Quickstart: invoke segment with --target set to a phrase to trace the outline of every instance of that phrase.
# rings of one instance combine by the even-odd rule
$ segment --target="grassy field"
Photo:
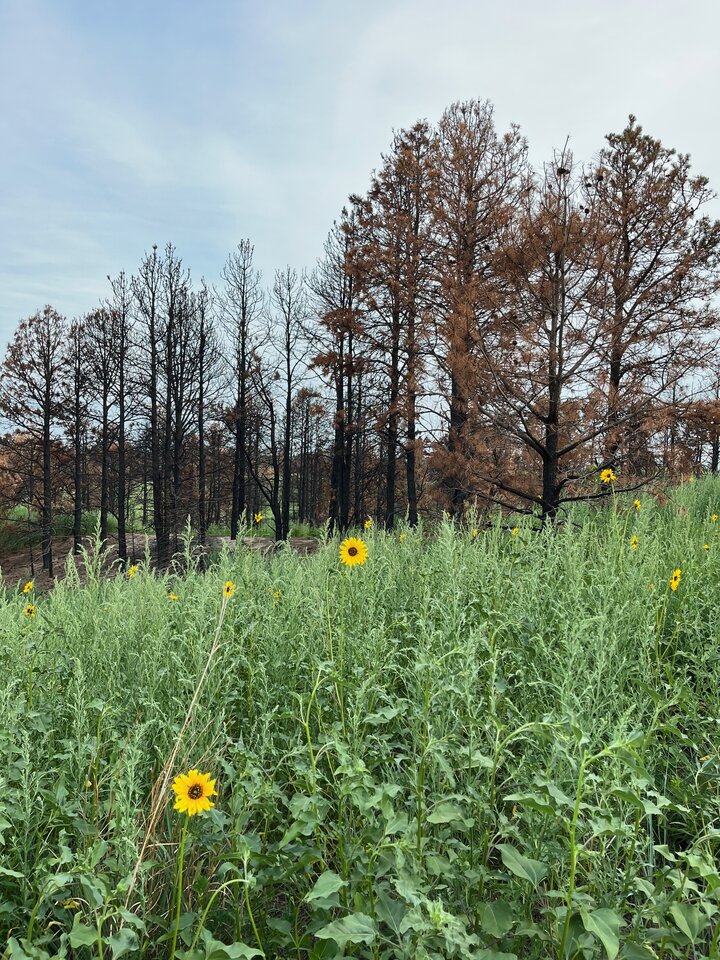
[[[720,647],[720,520],[720,482],[707,479],[678,487],[663,507],[642,493],[639,511],[627,495],[599,512],[580,507],[561,530],[533,532],[525,519],[514,534],[505,521],[478,533],[446,524],[432,532],[363,533],[370,551],[366,564],[349,569],[339,562],[337,540],[305,559],[284,551],[269,559],[247,551],[219,557],[211,569],[161,577],[143,570],[108,580],[91,571],[86,587],[70,576],[46,597],[6,585],[0,601],[0,940],[6,958],[336,958],[629,958],[720,956]],[[172,779],[193,768],[216,778],[215,808],[192,818],[173,810]],[[222,596],[226,580],[237,585],[233,597]]]

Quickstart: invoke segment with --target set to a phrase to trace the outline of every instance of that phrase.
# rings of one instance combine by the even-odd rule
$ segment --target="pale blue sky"
[[[17,321],[49,302],[70,317],[92,308],[107,291],[106,274],[135,268],[145,248],[172,240],[195,276],[216,281],[228,252],[246,235],[255,243],[257,260],[268,281],[276,267],[312,268],[325,236],[350,191],[363,191],[393,130],[425,117],[434,121],[452,100],[475,97],[494,101],[500,126],[516,121],[530,140],[532,157],[539,162],[569,134],[576,157],[590,157],[609,130],[620,130],[632,111],[649,132],[693,157],[694,166],[720,188],[720,147],[718,131],[720,4],[713,0],[659,0],[514,0],[510,3],[463,0],[276,0],[152,0],[0,0],[0,347],[4,347]]]

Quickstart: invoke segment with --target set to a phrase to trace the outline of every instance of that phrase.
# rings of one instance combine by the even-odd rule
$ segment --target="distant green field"
[[[532,531],[528,520],[497,520],[489,531],[443,525],[431,533],[364,531],[368,562],[350,569],[340,564],[337,539],[306,559],[286,550],[268,558],[246,550],[220,556],[209,571],[160,576],[143,569],[107,580],[92,566],[86,587],[72,573],[47,596],[6,586],[0,597],[0,942],[5,958],[295,958],[299,960],[429,958],[702,958],[720,956],[720,520],[720,481],[709,478],[677,487],[664,507],[641,492],[639,511],[627,494],[599,511],[580,506],[559,530]],[[172,778],[193,768],[212,775],[218,789],[213,810],[191,817],[173,810]],[[232,597],[222,597],[227,580],[237,587]]]

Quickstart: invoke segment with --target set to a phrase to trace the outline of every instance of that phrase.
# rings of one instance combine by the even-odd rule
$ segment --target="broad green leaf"
[[[514,922],[513,907],[504,901],[494,901],[481,904],[478,909],[480,922],[483,931],[495,937],[502,937],[510,930]]]
[[[355,913],[329,923],[315,933],[316,937],[322,939],[333,939],[343,951],[348,942],[353,943],[364,943],[369,944],[373,942],[377,935],[377,927],[375,921],[370,917],[362,913]]]
[[[609,908],[600,908],[591,912],[582,908],[581,914],[584,927],[590,933],[598,937],[604,946],[608,960],[615,960],[619,951],[619,932],[622,921],[620,916]]]
[[[81,946],[97,945],[97,930],[79,922],[76,922],[69,935],[69,939],[70,945],[74,948]]]
[[[318,879],[310,892],[303,898],[308,902],[312,902],[319,899],[325,899],[336,893],[347,884],[333,870],[327,870]]]
[[[649,947],[645,945],[629,942],[624,945],[621,955],[622,960],[656,960],[657,956],[655,952]]]
[[[539,861],[524,856],[518,852],[516,848],[508,844],[500,844],[496,847],[500,852],[505,867],[514,875],[530,882],[533,886],[537,886],[547,873],[548,869],[547,865]]]
[[[450,801],[444,801],[437,804],[432,811],[427,817],[427,821],[432,824],[444,824],[459,821],[464,821],[465,815],[459,805]]]
[[[678,928],[694,943],[699,934],[706,924],[705,920],[697,907],[687,903],[673,903],[670,908],[670,913]]]
[[[514,953],[501,952],[490,948],[483,948],[473,953],[474,960],[518,960],[517,955]]]
[[[111,948],[113,960],[117,960],[129,952],[139,950],[139,945],[137,936],[134,930],[124,927],[109,938],[109,944]]]

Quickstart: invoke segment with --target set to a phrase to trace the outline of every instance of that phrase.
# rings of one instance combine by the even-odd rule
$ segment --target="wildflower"
[[[473,539],[477,538],[478,534],[478,532],[477,528],[473,528],[472,533],[472,537]]]
[[[399,540],[400,542],[404,542],[406,539],[406,534],[405,532],[401,532],[399,535]]]
[[[615,482],[616,476],[611,468],[607,468],[602,470],[600,474],[600,478],[601,482],[605,484],[609,484]]]
[[[633,535],[633,536],[630,541],[630,546],[633,550],[638,548],[639,540],[637,536],[638,535]]]
[[[275,603],[279,601],[281,597],[281,590],[278,589],[274,591],[273,596]]]
[[[676,591],[679,584],[681,580],[681,569],[677,568],[673,573],[670,579],[669,583],[671,590]]]
[[[72,898],[61,901],[61,906],[67,909],[77,910],[81,908],[81,905],[79,901],[73,898]]]
[[[33,590],[34,586],[34,581],[30,581],[26,582],[23,588],[23,594],[27,594],[31,592]]]
[[[635,499],[633,504],[636,511],[639,511],[641,508],[641,502],[639,499]]]
[[[254,519],[256,524],[259,525],[262,521],[264,518],[264,514],[263,516],[262,512],[259,512],[254,514]]]
[[[209,799],[218,792],[214,789],[216,780],[210,778],[210,773],[202,774],[197,770],[193,769],[186,774],[181,774],[174,779],[172,786],[176,796],[174,807],[176,811],[193,816],[200,812],[208,810],[216,805]]]
[[[129,567],[127,572],[128,578],[134,577],[138,571],[140,565],[133,564]]]
[[[511,534],[513,537],[518,535],[519,531],[519,529],[518,527],[514,527],[511,532]]]
[[[367,530],[371,529],[373,525],[373,521],[372,518],[367,518],[364,523],[364,528]]]
[[[31,618],[35,618],[36,608],[34,604],[28,604],[23,608],[23,613],[26,617]]]
[[[710,549],[710,545],[708,544],[704,544],[703,547],[703,549],[707,551]]]
[[[650,583],[648,586],[648,588],[650,591],[654,591],[656,589],[656,585],[654,583]]]
[[[368,552],[366,544],[360,539],[353,537],[349,537],[340,544],[339,554],[342,563],[349,567],[357,565],[363,565],[367,558]]]
[[[172,592],[168,592],[168,599],[171,601],[175,601],[179,600],[179,596]]]
[[[228,580],[225,584],[223,590],[223,594],[226,598],[230,598],[234,595],[236,588],[235,584],[231,581]]]
[[[711,515],[711,522],[715,523],[718,519],[718,514],[715,514],[715,513]]]

